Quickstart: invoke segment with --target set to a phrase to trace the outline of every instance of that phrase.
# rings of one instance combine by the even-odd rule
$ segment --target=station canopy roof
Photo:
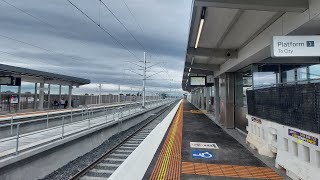
[[[220,71],[220,66],[228,60],[237,58],[239,51],[254,39],[262,32],[276,21],[287,12],[294,13],[301,13],[305,11],[309,8],[308,0],[194,0],[194,3],[190,25],[188,44],[183,77],[182,82],[182,86],[184,90],[190,91],[190,88],[187,83],[189,76],[204,75],[213,75],[215,71]]]
[[[74,86],[78,86],[88,84],[91,82],[90,80],[76,77],[69,76],[58,74],[41,71],[24,68],[12,66],[8,65],[0,64],[0,76],[8,76],[21,77],[22,81],[39,83],[41,82],[50,84],[69,85]]]

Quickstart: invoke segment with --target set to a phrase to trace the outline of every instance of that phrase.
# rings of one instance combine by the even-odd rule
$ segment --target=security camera
[[[232,57],[232,53],[229,51],[227,51],[225,55],[228,59],[229,58]]]

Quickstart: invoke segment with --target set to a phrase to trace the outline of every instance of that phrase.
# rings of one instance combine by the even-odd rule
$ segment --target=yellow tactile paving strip
[[[280,176],[270,168],[268,167],[243,166],[233,165],[212,164],[198,163],[186,162],[182,162],[181,173],[184,174],[200,175],[215,176],[231,177],[238,178],[242,178],[263,179],[281,180],[284,179]]]
[[[178,180],[180,179],[181,165],[181,150],[182,142],[183,108],[183,102],[182,102],[171,126],[160,153],[155,166],[153,170],[152,174],[150,178],[152,180]]]

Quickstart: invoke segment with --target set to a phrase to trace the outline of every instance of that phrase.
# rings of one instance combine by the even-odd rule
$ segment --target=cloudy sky
[[[139,64],[143,57],[143,52],[147,50],[148,65],[156,65],[148,70],[147,75],[158,73],[149,80],[146,86],[152,91],[167,91],[170,87],[180,89],[189,28],[191,0],[105,0],[101,2],[96,0],[55,0],[0,0],[0,63],[74,76],[90,79],[93,84],[74,90],[78,93],[94,93],[98,91],[97,83],[103,83],[103,92],[115,92],[120,83],[123,90],[139,90],[141,83],[141,77],[134,73],[142,73],[139,67],[133,64]],[[88,17],[81,13],[76,7],[85,13]],[[96,24],[100,25],[104,30],[100,28]]]

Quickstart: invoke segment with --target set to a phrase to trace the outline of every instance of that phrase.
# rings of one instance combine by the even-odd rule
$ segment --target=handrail
[[[46,120],[55,119],[65,117],[70,115],[62,115],[70,112],[60,112],[55,114],[59,114],[61,115],[51,116],[51,118],[47,112],[47,114],[39,115],[38,115],[34,117],[41,116],[47,116],[43,118],[32,119],[34,120],[29,120],[21,122],[15,122],[14,124],[13,120],[17,119],[30,118],[28,117],[24,117],[14,118],[13,114],[10,119],[2,121],[10,121],[10,123],[2,124],[1,123],[0,128],[2,127],[6,127],[14,125],[17,125],[18,123],[22,124],[29,123]],[[111,109],[115,107],[119,107],[124,106],[131,104],[141,104],[139,103],[133,102],[135,103],[119,104],[112,106],[101,106],[92,108],[85,105],[84,106],[87,111],[90,111],[90,113],[100,112],[105,110],[105,108]],[[73,115],[80,115],[82,114],[81,109],[77,109],[76,111],[69,111],[72,112],[76,112],[78,113],[73,113]]]
[[[30,114],[22,115],[16,114],[18,115],[11,114],[11,116],[15,116],[16,118],[14,119],[21,119],[31,117],[41,116],[45,116],[46,113],[55,114],[69,113],[72,110],[80,111],[82,109],[78,108],[73,108],[75,109],[67,109],[64,111],[54,111],[48,112],[43,111],[42,114]],[[107,104],[100,106],[102,105],[93,106],[89,106],[91,107],[89,108],[98,109],[102,107],[110,107],[119,106],[127,104],[130,104],[130,102],[124,102],[120,103],[122,104],[115,103],[117,104]],[[8,116],[10,115],[0,115],[0,118],[3,118]],[[10,118],[9,118],[1,120],[2,121],[6,121],[10,120]],[[86,105],[81,105],[84,106],[90,107]],[[137,103],[135,102],[131,102],[132,103]]]

